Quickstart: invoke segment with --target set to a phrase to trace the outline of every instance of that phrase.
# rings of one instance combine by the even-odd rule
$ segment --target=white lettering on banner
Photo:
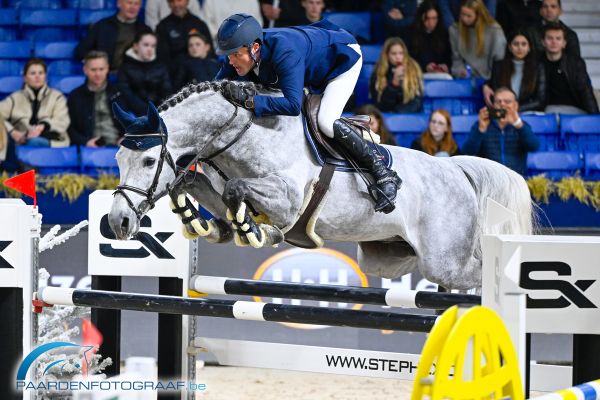
[[[139,233],[133,238],[127,241],[116,240],[108,224],[108,215],[113,200],[112,191],[95,191],[90,195],[89,202],[88,268],[88,274],[93,275],[167,277],[177,277],[185,280],[188,274],[189,254],[189,242],[181,233],[182,225],[180,221],[171,211],[168,205],[168,200],[165,196],[157,202],[155,208],[149,211],[141,220]]]

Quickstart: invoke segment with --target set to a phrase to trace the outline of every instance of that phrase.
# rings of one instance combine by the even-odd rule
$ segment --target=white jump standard
[[[286,282],[239,279],[197,275],[190,278],[190,289],[202,293],[213,295],[244,295],[265,297],[336,302],[379,305],[395,307],[433,309],[446,309],[455,305],[481,305],[481,297],[475,295],[407,290],[403,288],[379,288],[333,285],[292,283]]]
[[[227,300],[185,298],[181,297],[92,290],[83,290],[68,288],[46,287],[37,292],[37,299],[51,305],[63,305],[163,313],[228,318],[247,320],[311,324],[387,330],[419,332],[430,332],[438,316],[428,315],[404,314],[375,311],[349,310],[332,308],[300,306]]]

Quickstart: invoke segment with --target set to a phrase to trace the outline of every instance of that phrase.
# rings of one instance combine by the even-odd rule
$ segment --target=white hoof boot
[[[237,230],[234,230],[233,234],[234,236],[234,242],[236,246],[241,247],[246,247],[249,245],[248,241],[244,240],[239,234]]]
[[[253,248],[261,248],[265,245],[266,239],[266,233],[264,229],[259,225],[258,228],[260,232],[261,240],[259,241],[254,232],[250,232],[246,234],[248,241]]]

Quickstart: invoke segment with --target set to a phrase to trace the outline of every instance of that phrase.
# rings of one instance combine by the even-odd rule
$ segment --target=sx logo
[[[527,296],[527,308],[566,308],[573,304],[579,308],[597,308],[597,306],[583,293],[597,281],[595,280],[577,280],[573,284],[566,280],[558,279],[542,280],[532,279],[530,274],[534,272],[554,272],[561,276],[571,276],[571,267],[567,264],[563,262],[523,262],[521,265],[520,282],[520,286],[525,289],[534,290],[554,290],[559,292],[563,295],[550,299],[533,299]]]
[[[160,259],[174,259],[167,249],[160,245],[173,235],[173,232],[157,232],[155,236],[145,232],[140,231],[130,240],[137,240],[143,245],[136,249],[114,249],[111,244],[100,243],[99,248],[100,252],[103,256],[117,258],[145,258],[153,254]],[[108,213],[102,217],[100,224],[100,233],[104,238],[116,240],[116,237],[109,226],[108,219]],[[140,222],[140,228],[147,228],[151,227],[151,220],[148,216],[144,216]]]
[[[0,268],[9,268],[14,269],[14,267],[4,258],[0,255]],[[0,253],[1,253],[14,241],[4,241],[0,240]]]

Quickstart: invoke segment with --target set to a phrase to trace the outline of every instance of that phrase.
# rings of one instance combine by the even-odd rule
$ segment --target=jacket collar
[[[27,85],[25,85],[23,90],[28,98],[31,100],[40,100],[46,96],[49,91],[47,84],[46,84],[38,91],[37,95],[37,99],[35,93],[32,88],[31,88]]]

